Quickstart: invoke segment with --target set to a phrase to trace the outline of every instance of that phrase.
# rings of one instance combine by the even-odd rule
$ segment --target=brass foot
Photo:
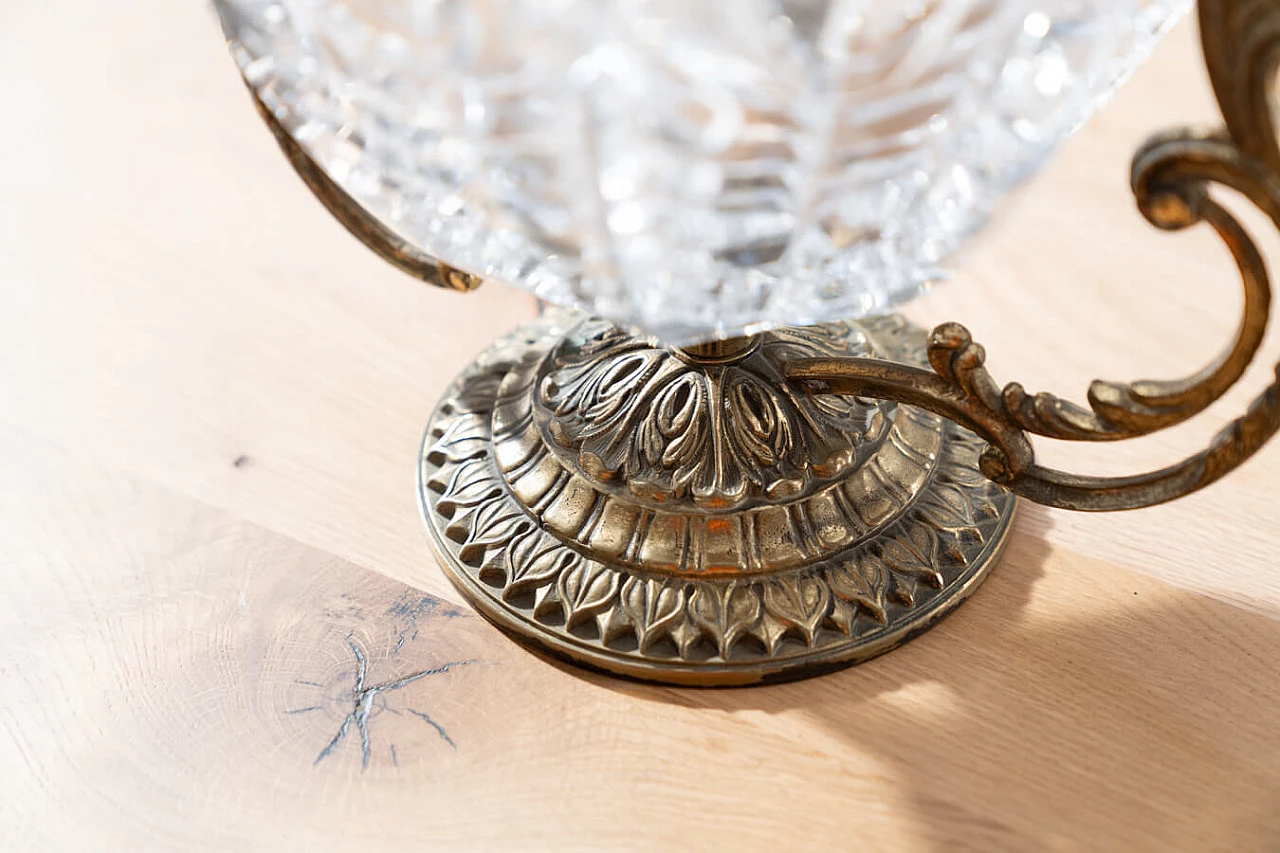
[[[868,356],[925,364],[925,334],[897,316],[777,331],[737,345],[731,358],[664,349],[598,321],[554,313],[521,327],[482,354],[455,382],[430,420],[419,469],[422,513],[447,575],[482,614],[520,641],[578,665],[637,679],[693,686],[745,685],[813,676],[884,653],[926,629],[966,598],[989,572],[1008,534],[1016,498],[979,474],[976,461],[983,444],[967,431],[925,410],[853,397],[810,395],[785,379],[785,365],[797,359]]]

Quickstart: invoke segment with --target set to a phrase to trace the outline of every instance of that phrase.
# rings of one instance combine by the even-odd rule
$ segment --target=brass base
[[[785,365],[798,359],[869,355],[924,364],[924,334],[896,316],[766,333],[719,352],[667,350],[626,335],[606,323],[554,313],[527,324],[483,353],[456,381],[430,420],[419,469],[422,514],[447,574],[479,612],[520,641],[578,665],[636,679],[695,686],[745,685],[807,677],[880,655],[928,628],[973,592],[990,570],[1009,532],[1016,498],[979,474],[976,458],[983,445],[971,433],[923,409],[846,397],[808,394],[784,378]]]

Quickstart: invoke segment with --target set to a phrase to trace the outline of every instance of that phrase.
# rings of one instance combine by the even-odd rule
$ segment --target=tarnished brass
[[[1017,382],[1000,388],[984,367],[985,353],[962,325],[947,322],[926,337],[896,316],[786,330],[674,350],[663,349],[597,320],[575,321],[555,310],[500,340],[462,373],[432,417],[422,448],[419,487],[423,515],[446,572],[481,613],[527,644],[581,665],[630,677],[699,686],[748,684],[813,675],[885,652],[927,628],[968,596],[988,573],[1008,533],[1017,495],[1051,506],[1082,510],[1123,510],[1169,501],[1208,485],[1242,463],[1280,428],[1280,376],[1202,452],[1166,469],[1129,477],[1078,476],[1037,465],[1030,435],[1075,441],[1117,441],[1169,428],[1206,409],[1240,379],[1264,338],[1272,298],[1266,263],[1244,227],[1210,193],[1213,185],[1238,191],[1280,227],[1280,172],[1275,79],[1280,60],[1280,0],[1200,0],[1199,15],[1206,60],[1225,121],[1221,131],[1167,131],[1148,142],[1133,159],[1132,188],[1142,214],[1158,228],[1176,232],[1202,222],[1215,230],[1233,255],[1244,289],[1243,317],[1234,343],[1208,367],[1180,381],[1093,382],[1087,409],[1046,393],[1030,394]],[[480,279],[441,264],[389,231],[332,181],[255,95],[259,110],[299,175],[338,220],[378,255],[416,278],[456,290],[471,290]]]
[[[1218,359],[1198,373],[1180,380],[1122,384],[1097,381],[1088,391],[1088,410],[1047,393],[1028,394],[1018,382],[999,388],[984,367],[985,352],[962,325],[950,322],[935,329],[929,339],[929,370],[867,358],[826,358],[798,360],[788,365],[787,375],[817,393],[857,394],[920,406],[969,427],[989,443],[980,460],[982,473],[1020,495],[1045,505],[1087,511],[1132,509],[1167,502],[1207,486],[1237,467],[1280,429],[1280,364],[1274,381],[1253,402],[1246,413],[1223,429],[1206,449],[1177,464],[1154,472],[1122,477],[1079,476],[1037,465],[1028,433],[1069,441],[1111,441],[1144,435],[1178,424],[1210,406],[1240,379],[1264,338],[1272,294],[1265,261],[1242,225],[1210,195],[1212,184],[1238,191],[1280,227],[1280,152],[1276,138],[1275,77],[1280,61],[1280,3],[1275,0],[1201,0],[1199,13],[1206,60],[1226,123],[1225,129],[1211,132],[1180,130],[1157,135],[1135,155],[1131,184],[1140,210],[1154,226],[1174,232],[1203,222],[1213,228],[1234,256],[1244,288],[1243,316],[1235,341]]]
[[[530,645],[583,665],[630,677],[699,686],[752,684],[812,675],[885,652],[925,629],[964,599],[986,576],[1009,531],[1015,498],[983,478],[975,466],[980,443],[967,431],[920,409],[833,395],[808,395],[782,379],[787,362],[808,356],[873,356],[916,361],[924,359],[924,333],[895,317],[771,332],[704,362],[627,335],[606,323],[550,313],[496,344],[462,374],[434,414],[424,443],[420,484],[423,514],[445,571],[483,615]]]

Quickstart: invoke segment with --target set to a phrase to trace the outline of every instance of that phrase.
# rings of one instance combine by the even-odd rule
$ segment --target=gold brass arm
[[[381,223],[332,180],[323,169],[283,126],[253,87],[248,86],[256,107],[292,166],[307,186],[333,216],[353,235],[381,258],[400,270],[419,280],[443,288],[463,292],[474,290],[482,283],[482,279],[444,264],[406,241]]]
[[[788,376],[817,393],[855,394],[921,406],[974,430],[990,444],[981,457],[982,473],[1028,499],[1051,506],[1088,511],[1131,509],[1169,501],[1209,485],[1242,463],[1280,429],[1280,364],[1274,382],[1203,451],[1173,466],[1132,477],[1079,476],[1037,465],[1028,434],[1073,441],[1119,440],[1144,435],[1175,425],[1206,409],[1240,379],[1264,338],[1271,304],[1270,282],[1263,257],[1241,224],[1209,195],[1213,184],[1239,191],[1280,229],[1280,157],[1273,106],[1276,72],[1280,62],[1280,0],[1200,0],[1199,16],[1206,61],[1227,128],[1209,135],[1185,130],[1158,135],[1141,148],[1133,162],[1132,187],[1140,210],[1154,226],[1175,232],[1203,222],[1213,228],[1234,256],[1244,289],[1243,317],[1234,343],[1214,362],[1194,375],[1175,381],[1094,382],[1088,392],[1088,410],[1048,393],[1030,394],[1017,382],[1000,389],[984,366],[985,352],[964,327],[953,322],[938,327],[929,339],[930,370],[871,359],[807,359],[788,364]]]

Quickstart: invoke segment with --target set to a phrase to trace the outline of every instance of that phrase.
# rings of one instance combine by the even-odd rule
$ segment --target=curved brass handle
[[[421,281],[443,288],[463,292],[474,290],[482,283],[482,279],[449,266],[413,246],[380,222],[338,185],[283,126],[278,118],[262,100],[257,91],[250,84],[249,89],[259,113],[295,170],[307,186],[333,216],[353,235],[381,258],[402,271]]]
[[[790,363],[787,375],[819,393],[857,394],[921,406],[968,427],[990,442],[980,461],[983,474],[1023,496],[1049,506],[1089,511],[1132,509],[1169,501],[1209,485],[1242,463],[1280,429],[1280,364],[1273,381],[1246,411],[1217,435],[1207,449],[1175,465],[1149,473],[1125,477],[1080,476],[1036,465],[1028,433],[1072,441],[1118,440],[1145,435],[1182,422],[1217,401],[1241,377],[1264,338],[1271,304],[1270,282],[1263,257],[1241,224],[1209,195],[1211,183],[1241,192],[1280,228],[1280,150],[1272,108],[1275,78],[1280,61],[1280,0],[1200,0],[1199,14],[1206,61],[1227,129],[1209,134],[1184,130],[1159,135],[1143,146],[1134,159],[1131,184],[1140,209],[1153,226],[1176,231],[1204,222],[1215,230],[1235,259],[1244,288],[1243,318],[1234,343],[1213,363],[1190,377],[1174,381],[1094,382],[1088,393],[1089,410],[1047,393],[1031,395],[1018,382],[999,388],[984,366],[985,352],[964,327],[953,322],[937,327],[929,339],[928,354],[933,370],[870,359],[811,359]]]

